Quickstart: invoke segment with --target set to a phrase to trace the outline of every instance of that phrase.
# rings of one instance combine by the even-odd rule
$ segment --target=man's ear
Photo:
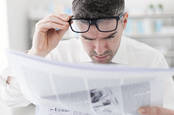
[[[124,30],[126,28],[128,20],[128,13],[126,12],[123,17],[123,24]]]

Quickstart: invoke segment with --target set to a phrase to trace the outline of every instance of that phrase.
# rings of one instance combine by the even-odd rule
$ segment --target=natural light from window
[[[7,16],[6,2],[8,1],[5,0],[0,0],[0,71],[1,71],[3,67],[4,67],[6,63],[4,53],[4,49],[8,48],[9,44],[8,46],[8,32],[7,17]]]

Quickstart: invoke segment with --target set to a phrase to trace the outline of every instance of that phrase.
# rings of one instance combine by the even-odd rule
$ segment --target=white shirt
[[[122,37],[119,49],[118,50],[118,51],[111,62],[123,64],[128,66],[137,67],[156,68],[168,68],[168,65],[163,55],[158,51],[154,49],[143,43],[141,43],[132,39],[124,37]],[[82,43],[80,39],[70,39],[72,40],[67,40],[61,41],[57,47],[51,52],[50,52],[46,58],[53,60],[66,62],[77,63],[82,63],[91,62],[90,58],[85,51],[83,47]],[[15,81],[15,78],[10,85],[4,85],[3,88],[2,97],[8,105],[14,107],[25,106],[31,103],[25,99],[21,93],[18,85]],[[172,100],[173,94],[166,93],[168,94],[165,99],[165,104],[169,109],[170,107],[169,101]],[[173,89],[173,84],[171,79],[167,82],[169,82],[168,87],[169,92],[174,92],[174,90],[170,91]]]
[[[123,37],[122,37],[119,49],[118,50],[118,51],[112,60],[112,62],[122,64],[129,66],[138,67],[157,68],[168,68],[168,65],[163,55],[158,51],[153,48],[152,48],[145,44],[129,38]],[[65,62],[78,63],[91,62],[91,60],[90,58],[84,49],[82,44],[81,39],[72,39],[70,40],[66,40],[59,43],[58,47],[53,50],[47,57],[48,58],[52,60],[61,61]]]

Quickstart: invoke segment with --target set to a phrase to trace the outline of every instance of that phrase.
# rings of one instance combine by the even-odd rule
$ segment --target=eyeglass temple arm
[[[123,16],[124,18],[125,13],[121,13],[119,16],[120,20]]]

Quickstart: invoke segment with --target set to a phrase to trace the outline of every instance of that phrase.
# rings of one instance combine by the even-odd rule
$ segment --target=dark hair
[[[103,17],[116,16],[124,12],[125,6],[125,1],[123,0],[73,0],[72,6],[73,14],[75,17],[80,18],[99,18]]]

